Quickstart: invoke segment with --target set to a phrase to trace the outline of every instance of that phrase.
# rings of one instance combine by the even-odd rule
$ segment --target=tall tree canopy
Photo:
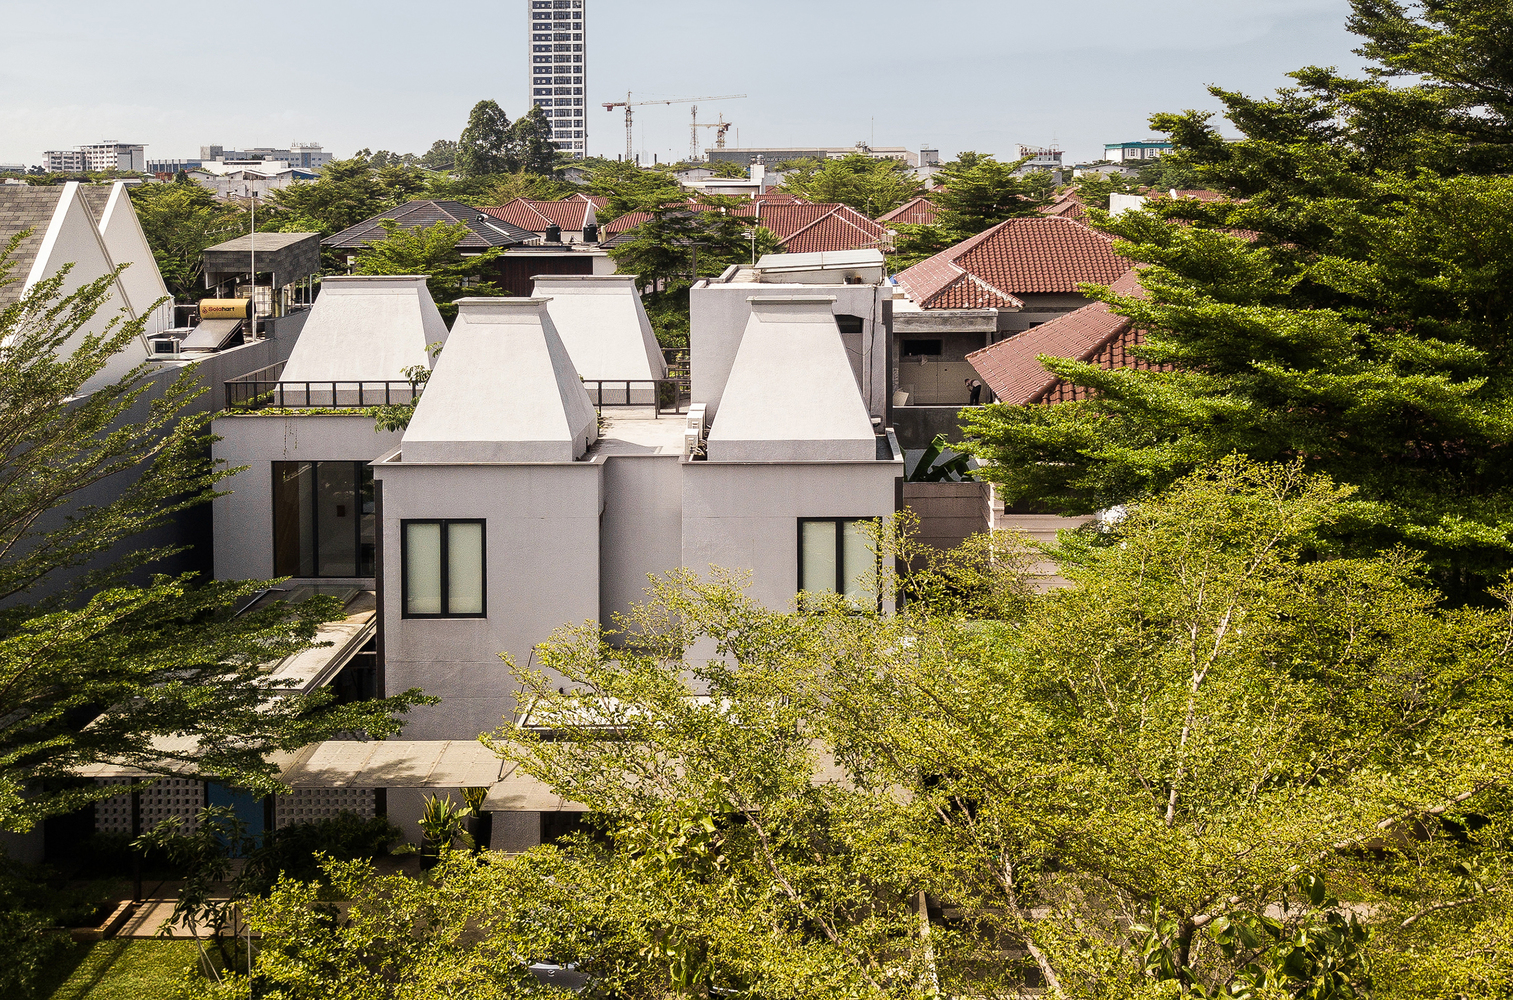
[[[1426,4],[1417,18],[1392,3],[1355,0],[1351,28],[1367,38],[1361,53],[1376,61],[1364,80],[1316,68],[1299,70],[1299,87],[1259,100],[1215,88],[1242,140],[1226,141],[1201,112],[1153,118],[1176,142],[1175,160],[1233,199],[1224,202],[1168,201],[1105,223],[1130,258],[1144,263],[1145,298],[1116,301],[1147,336],[1142,356],[1168,369],[1106,371],[1061,359],[1051,370],[1096,392],[1096,399],[1050,407],[990,408],[969,418],[969,443],[1010,498],[1082,512],[1144,496],[1235,450],[1261,459],[1299,459],[1359,488],[1353,518],[1340,525],[1342,541],[1374,548],[1400,542],[1425,551],[1452,599],[1472,599],[1513,563],[1513,375],[1505,342],[1513,314],[1513,181],[1504,175],[1513,138],[1500,96],[1508,87],[1508,8],[1501,0]]]
[[[467,123],[457,144],[456,167],[465,176],[472,177],[509,172],[511,159],[512,127],[509,118],[494,100],[481,100],[471,110]]]
[[[844,203],[869,218],[887,213],[917,195],[922,189],[911,168],[901,160],[873,157],[859,151],[839,158],[799,161],[784,173],[782,189],[816,203]]]
[[[939,210],[938,224],[944,229],[965,237],[981,232],[1009,218],[1032,215],[1048,201],[1052,189],[1050,174],[1045,171],[1033,171],[1022,176],[1015,173],[1024,161],[1005,163],[988,154],[965,151],[937,173],[936,180],[944,189],[931,195]]]
[[[318,625],[341,613],[327,598],[232,615],[267,585],[259,581],[197,583],[189,575],[138,582],[171,548],[131,548],[135,537],[210,499],[224,471],[209,463],[209,413],[185,414],[199,393],[192,370],[164,390],[144,364],[114,384],[81,394],[113,357],[141,336],[142,323],[115,316],[96,334],[85,333],[110,296],[114,274],[65,293],[67,270],[37,283],[0,313],[0,676],[0,829],[25,831],[44,816],[78,807],[109,790],[66,781],[82,765],[116,760],[159,775],[182,769],[265,793],[277,788],[277,770],[266,757],[346,732],[395,733],[402,713],[423,699],[414,691],[389,700],[336,706],[327,692],[301,696],[267,676],[273,662],[308,646]],[[0,284],[14,281],[7,259],[21,237],[0,253]],[[86,506],[80,497],[104,487],[114,498]]]
[[[237,206],[218,202],[209,190],[182,176],[171,184],[140,184],[129,189],[133,206],[168,290],[176,300],[194,300],[206,294],[203,281],[203,251],[209,247],[247,232],[250,228],[249,214]]]

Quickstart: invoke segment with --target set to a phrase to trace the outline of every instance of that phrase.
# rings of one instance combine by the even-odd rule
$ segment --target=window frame
[[[846,600],[847,567],[845,563],[845,529],[848,524],[867,522],[881,524],[881,516],[869,516],[831,517],[798,517],[796,529],[796,554],[797,558],[796,593],[832,593]],[[805,590],[804,585],[804,526],[809,523],[828,523],[836,526],[836,574],[835,589],[828,591]],[[873,553],[876,582],[881,583],[882,558],[880,553]],[[876,586],[876,598],[878,610],[882,607],[882,586]]]
[[[368,515],[362,510],[364,471],[369,483],[373,483],[376,497],[376,479],[372,471],[372,462],[364,460],[280,460],[271,463],[272,507],[272,550],[275,575],[304,580],[362,580],[375,578],[378,564],[378,534],[381,529],[375,510],[373,528],[373,556],[365,567],[363,561],[362,519]],[[313,489],[308,513],[311,519],[311,565],[317,571],[309,576],[299,572],[279,573],[280,544],[279,521],[280,466],[310,466],[310,473],[316,483],[319,479],[319,465],[351,465],[353,469],[353,519],[354,569],[360,571],[347,575],[326,575],[320,573],[319,491]],[[365,568],[371,571],[365,574],[361,572]]]
[[[488,619],[487,520],[482,518],[400,518],[400,610],[402,619],[427,620]],[[408,610],[409,576],[410,568],[408,527],[413,524],[438,525],[440,529],[440,570],[441,612],[434,614],[412,613]],[[450,534],[449,527],[454,524],[477,524],[480,528],[481,613],[450,613]]]

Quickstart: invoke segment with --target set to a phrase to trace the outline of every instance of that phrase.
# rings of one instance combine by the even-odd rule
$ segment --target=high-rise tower
[[[531,0],[529,5],[531,90],[532,104],[542,106],[553,123],[552,140],[557,148],[579,159],[586,155],[587,135],[585,115],[586,59],[585,0]]]

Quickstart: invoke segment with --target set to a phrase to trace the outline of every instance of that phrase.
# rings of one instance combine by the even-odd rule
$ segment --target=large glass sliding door
[[[314,578],[357,578],[373,576],[376,538],[373,472],[366,462],[323,462],[307,463],[273,462],[274,496],[275,575]]]

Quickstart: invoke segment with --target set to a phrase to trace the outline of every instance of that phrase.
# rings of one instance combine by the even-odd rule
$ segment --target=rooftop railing
[[[652,407],[655,416],[686,413],[690,397],[689,383],[685,380],[669,378],[653,380],[583,380],[584,385],[594,406],[598,409],[609,407]]]
[[[254,411],[271,408],[305,408],[359,409],[383,405],[408,404],[422,393],[423,385],[404,380],[390,381],[347,381],[333,380],[287,381],[281,379],[284,363],[280,363],[225,382],[225,408]]]

